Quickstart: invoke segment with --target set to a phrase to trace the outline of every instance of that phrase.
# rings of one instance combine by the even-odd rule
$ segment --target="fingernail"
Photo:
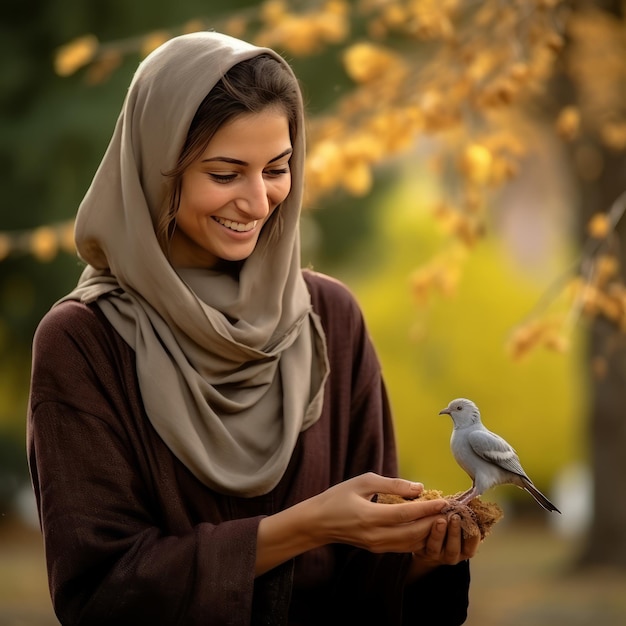
[[[419,491],[423,490],[423,484],[418,482],[412,482],[410,485],[410,489],[414,491]]]
[[[439,529],[444,529],[446,525],[446,520],[444,519],[440,519],[437,521],[437,525]]]

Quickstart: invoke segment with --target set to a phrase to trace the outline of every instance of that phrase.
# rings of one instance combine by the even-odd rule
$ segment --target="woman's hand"
[[[287,560],[314,548],[333,543],[347,544],[376,553],[392,552],[421,554],[427,549],[433,554],[438,550],[439,536],[431,532],[436,519],[446,519],[439,513],[447,503],[443,499],[406,502],[392,505],[371,502],[375,493],[386,493],[408,498],[416,498],[423,490],[423,485],[400,479],[382,477],[371,472],[340,483],[319,494],[276,514],[262,519],[259,525],[257,541],[257,576]]]
[[[407,578],[407,584],[441,565],[454,565],[464,560],[472,558],[478,549],[481,539],[479,535],[464,539],[462,535],[461,520],[457,514],[453,514],[449,519],[441,517],[433,523],[429,536],[422,550],[413,551],[413,562]]]
[[[391,505],[371,502],[375,493],[385,493],[415,499],[423,490],[423,485],[400,479],[383,477],[372,473],[368,473],[343,482],[327,490],[315,498],[318,515],[317,528],[324,543],[345,543],[377,553],[390,552],[419,552],[426,548],[433,523],[441,517],[440,512],[447,502],[443,499],[409,501]]]

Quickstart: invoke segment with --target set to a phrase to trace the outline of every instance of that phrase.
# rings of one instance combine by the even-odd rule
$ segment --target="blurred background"
[[[26,464],[25,433],[32,334],[48,307],[73,287],[82,269],[72,245],[72,220],[108,142],[134,70],[143,56],[172,35],[213,28],[275,48],[291,62],[303,85],[310,121],[307,201],[302,215],[303,263],[344,280],[359,299],[382,362],[396,420],[402,475],[449,495],[469,488],[469,478],[456,466],[449,451],[450,419],[437,413],[454,397],[469,397],[479,405],[486,425],[514,444],[530,477],[564,513],[548,515],[523,491],[503,486],[484,495],[506,512],[474,558],[469,624],[486,626],[626,624],[626,504],[619,496],[626,471],[626,371],[625,362],[626,296],[621,274],[626,153],[626,31],[623,2],[404,0],[201,1],[7,0],[0,28],[0,146],[2,198],[0,209],[0,626],[44,626],[56,624],[47,591],[44,557]]]

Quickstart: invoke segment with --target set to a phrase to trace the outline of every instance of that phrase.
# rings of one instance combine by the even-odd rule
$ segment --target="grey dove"
[[[447,407],[439,412],[440,415],[447,414],[452,418],[454,425],[450,443],[453,456],[461,468],[469,475],[473,482],[472,487],[457,498],[463,505],[496,485],[512,484],[526,491],[546,510],[560,512],[554,504],[537,489],[522,467],[517,454],[513,447],[503,438],[487,429],[482,423],[479,409],[473,401],[463,398],[459,398],[451,401]]]

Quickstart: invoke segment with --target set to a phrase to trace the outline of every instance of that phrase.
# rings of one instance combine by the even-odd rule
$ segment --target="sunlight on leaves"
[[[99,44],[97,38],[92,35],[85,35],[74,40],[59,49],[55,57],[54,66],[56,73],[60,76],[69,76],[94,60]]]

